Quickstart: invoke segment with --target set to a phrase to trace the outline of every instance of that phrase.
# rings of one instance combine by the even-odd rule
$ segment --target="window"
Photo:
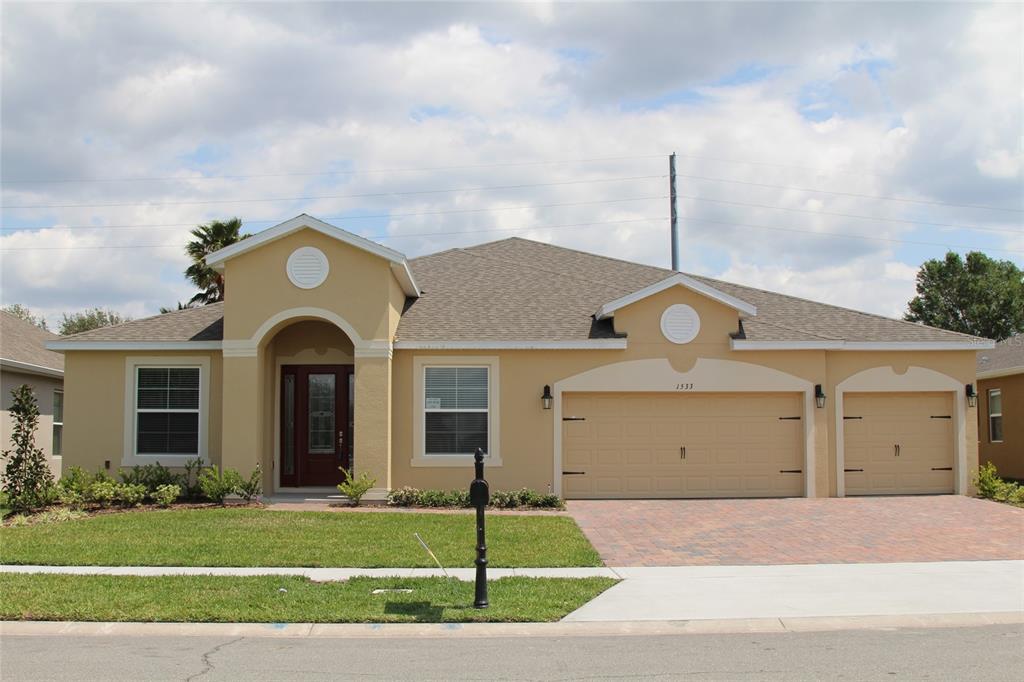
[[[135,455],[175,455],[196,456],[200,454],[199,442],[200,420],[200,368],[187,366],[155,367],[141,366],[136,368],[135,412]]]
[[[424,367],[424,455],[472,455],[478,447],[487,452],[489,448],[489,367],[445,367]]]
[[[988,402],[989,438],[990,442],[1003,442],[1003,424],[1001,404],[1001,389],[990,389],[988,392]]]
[[[63,411],[63,391],[56,390],[53,394],[53,413],[52,436],[52,456],[60,456],[62,452]]]

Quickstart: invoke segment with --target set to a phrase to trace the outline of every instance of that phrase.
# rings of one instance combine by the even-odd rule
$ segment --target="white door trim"
[[[845,497],[844,446],[844,393],[915,392],[952,392],[954,412],[954,493],[963,495],[967,489],[967,472],[966,413],[964,385],[953,377],[927,368],[911,366],[902,374],[897,374],[891,366],[881,366],[862,371],[847,378],[836,385],[834,398],[835,412],[837,497]]]
[[[651,359],[627,361],[601,366],[561,380],[553,384],[553,476],[552,487],[555,494],[562,496],[562,393],[567,392],[645,392],[682,393],[731,392],[744,393],[771,392],[801,392],[804,397],[804,488],[806,497],[815,497],[815,424],[814,386],[812,382],[778,370],[754,364],[729,360],[699,358],[692,369],[686,372],[677,372],[666,358]],[[690,389],[679,389],[679,385],[689,385]]]

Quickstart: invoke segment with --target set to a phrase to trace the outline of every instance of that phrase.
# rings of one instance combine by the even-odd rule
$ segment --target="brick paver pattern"
[[[655,500],[569,501],[569,511],[608,566],[756,565],[828,563],[871,563],[976,560],[1024,560],[1024,509],[985,500],[951,495],[943,496],[801,499]]]

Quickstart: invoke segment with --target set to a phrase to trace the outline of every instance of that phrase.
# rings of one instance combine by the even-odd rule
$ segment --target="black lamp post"
[[[470,502],[476,509],[477,550],[476,564],[474,608],[482,609],[488,607],[487,579],[486,570],[488,562],[485,535],[485,508],[489,502],[489,487],[487,482],[484,478],[483,464],[484,452],[478,447],[474,455],[475,467],[475,478],[470,485]]]

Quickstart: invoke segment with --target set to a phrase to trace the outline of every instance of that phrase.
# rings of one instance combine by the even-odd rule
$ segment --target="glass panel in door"
[[[336,401],[335,381],[337,376],[333,373],[327,374],[318,374],[310,373],[308,379],[308,433],[309,453],[324,454],[334,453]]]

